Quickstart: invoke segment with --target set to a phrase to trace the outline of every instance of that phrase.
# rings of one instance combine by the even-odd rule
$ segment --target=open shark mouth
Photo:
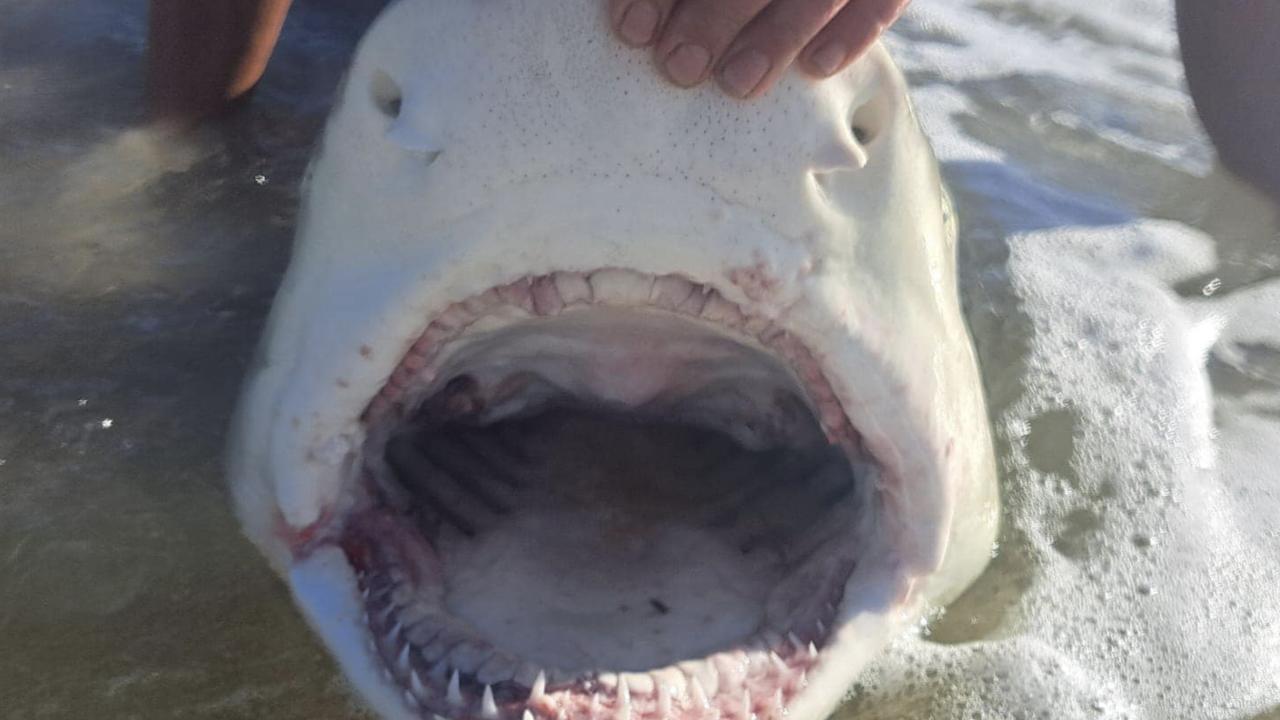
[[[831,641],[847,587],[877,522],[882,467],[868,456],[813,354],[776,323],[744,311],[712,289],[679,277],[609,269],[524,278],[454,304],[430,322],[365,412],[365,442],[345,507],[322,542],[340,546],[356,576],[371,653],[412,712],[451,718],[780,718],[805,687]]]

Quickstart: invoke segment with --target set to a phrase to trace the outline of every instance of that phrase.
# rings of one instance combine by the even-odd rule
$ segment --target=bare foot
[[[812,76],[821,78],[835,74],[859,57],[902,12],[909,0],[609,0],[612,27],[627,45],[652,48],[656,62],[670,81],[685,88],[698,85],[714,74],[723,90],[732,97],[749,98],[764,94],[793,63]]]

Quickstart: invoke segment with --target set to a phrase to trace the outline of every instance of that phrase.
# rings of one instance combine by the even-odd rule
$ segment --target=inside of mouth
[[[835,441],[805,382],[779,353],[716,325],[652,308],[588,303],[547,316],[473,322],[403,383],[394,410],[369,421],[358,511],[349,519],[342,544],[357,571],[375,652],[412,707],[447,717],[595,716],[599,711],[665,719],[684,710],[714,709],[723,717],[779,717],[821,657],[870,521],[876,468],[852,443]]]

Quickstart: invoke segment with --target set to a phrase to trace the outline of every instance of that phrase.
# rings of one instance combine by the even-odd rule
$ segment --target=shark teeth
[[[780,720],[786,714],[787,700],[804,683],[807,669],[813,666],[807,654],[795,654],[785,659],[775,651],[727,652],[705,661],[690,661],[682,665],[704,665],[723,687],[721,691],[709,693],[700,678],[710,675],[704,672],[690,674],[674,666],[645,673],[600,674],[593,680],[587,677],[555,690],[548,690],[547,670],[537,670],[524,702],[520,702],[518,689],[513,699],[511,685],[503,685],[501,703],[494,684],[478,682],[473,674],[447,666],[447,658],[425,668],[420,653],[406,643],[394,658],[394,668],[409,667],[402,675],[404,703],[416,713],[438,720],[461,720],[468,717],[483,720],[558,720],[570,717],[584,717],[593,720],[673,720],[692,717],[707,720]],[[740,675],[743,667],[752,669],[750,677],[738,682],[726,682],[713,666],[736,666]],[[395,683],[398,679],[388,672],[385,680]]]
[[[411,689],[415,695],[421,698],[426,698],[429,694],[427,688],[416,671],[410,672]]]
[[[642,697],[647,697],[652,695],[655,689],[655,683],[653,678],[647,673],[627,673],[620,676],[620,683],[624,684],[628,687],[628,691]]]
[[[401,671],[403,673],[411,673],[412,671],[410,665],[410,656],[411,646],[407,643],[405,643],[397,659],[397,666]]]
[[[383,659],[385,681],[399,686],[405,704],[416,716],[453,720],[567,720],[574,717],[596,720],[779,720],[786,714],[788,701],[805,688],[809,671],[821,661],[820,645],[827,640],[813,631],[827,631],[835,619],[834,605],[828,602],[824,620],[800,622],[787,632],[765,628],[736,648],[646,672],[576,672],[544,667],[510,656],[477,637],[459,621],[451,618],[436,604],[416,598],[384,607],[388,597],[409,584],[402,574],[397,580],[368,583],[361,579],[361,593],[366,599],[371,650]]]
[[[800,652],[804,650],[806,646],[796,635],[794,632],[787,632],[787,638],[796,652]]]
[[[710,702],[706,692],[697,678],[693,676],[690,683],[691,697],[695,708],[704,709],[710,708]]]
[[[419,372],[431,365],[447,346],[476,324],[495,317],[552,317],[570,308],[592,305],[652,308],[713,323],[766,345],[798,370],[819,406],[817,413],[832,439],[856,441],[857,434],[812,353],[757,309],[739,305],[714,288],[692,282],[677,275],[652,275],[627,269],[607,268],[588,272],[556,272],[546,275],[528,276],[456,302],[442,309],[416,340],[367,409],[367,417],[374,418],[390,411],[406,392]]]
[[[449,682],[447,693],[447,699],[450,704],[456,707],[462,707],[464,703],[460,688],[460,676],[457,670],[454,670]]]
[[[628,684],[624,680],[619,682],[617,697],[617,716],[618,720],[630,720],[632,713],[632,706],[630,693]]]
[[[498,711],[492,691],[492,686],[485,684],[481,701],[481,716],[489,720],[495,720],[498,716]]]

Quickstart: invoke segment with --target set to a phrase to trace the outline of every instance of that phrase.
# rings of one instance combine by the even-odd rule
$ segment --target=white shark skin
[[[557,271],[621,267],[657,275],[676,273],[718,289],[727,299],[780,322],[818,357],[850,419],[887,472],[883,552],[858,568],[840,613],[845,623],[790,717],[807,720],[829,714],[863,665],[924,602],[945,604],[986,566],[999,511],[988,421],[973,353],[957,300],[953,225],[931,151],[914,118],[902,78],[880,46],[831,81],[817,83],[792,73],[763,99],[743,104],[708,88],[686,92],[663,83],[644,54],[625,50],[609,39],[601,0],[404,0],[385,11],[362,42],[310,175],[298,241],[233,428],[229,471],[237,508],[247,533],[292,585],[296,598],[367,700],[387,717],[413,716],[362,645],[350,569],[332,547],[306,556],[299,551],[311,530],[341,513],[342,491],[363,438],[360,414],[428,322],[448,304],[518,278]],[[865,147],[854,139],[851,122],[872,133]]]

